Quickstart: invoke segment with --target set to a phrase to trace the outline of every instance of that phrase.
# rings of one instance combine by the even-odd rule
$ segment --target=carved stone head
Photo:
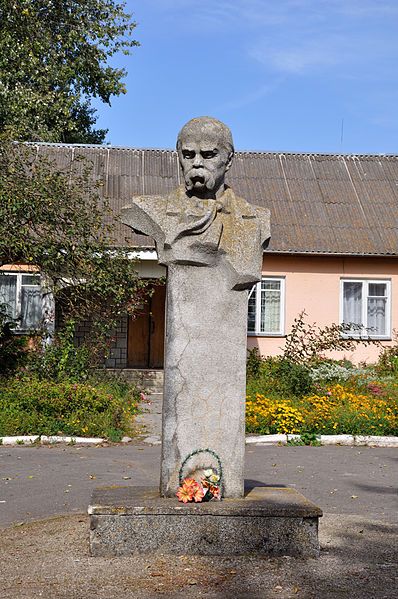
[[[202,199],[219,197],[223,193],[225,174],[231,165],[234,152],[233,142],[231,132],[228,127],[219,120],[209,117],[199,117],[191,120],[181,129],[177,139],[177,149],[187,192],[192,195]]]

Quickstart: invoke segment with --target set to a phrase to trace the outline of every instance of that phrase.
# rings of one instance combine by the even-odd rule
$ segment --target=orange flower
[[[187,487],[181,486],[178,490],[176,494],[180,502],[187,503],[191,501],[192,501],[192,494],[191,489]]]
[[[193,496],[193,498],[195,502],[201,502],[205,494],[203,489],[199,483],[196,483],[196,487]]]
[[[183,481],[182,486],[187,488],[196,487],[197,483],[198,484],[195,479],[191,478],[185,478]]]
[[[220,488],[217,486],[213,486],[213,484],[210,488],[210,491],[214,498],[216,499],[220,499]]]
[[[191,478],[187,478],[183,480],[182,486],[178,488],[177,494],[178,500],[184,503],[193,501],[197,502],[201,502],[204,496],[204,492],[202,487],[198,482]]]

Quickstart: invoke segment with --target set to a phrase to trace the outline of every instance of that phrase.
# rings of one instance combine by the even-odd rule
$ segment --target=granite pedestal
[[[203,268],[191,266],[171,265],[168,270],[167,303],[167,319],[165,353],[161,474],[161,495],[174,498],[179,486],[179,471],[184,458],[193,451],[202,448],[210,448],[220,457],[223,470],[223,497],[243,497],[243,476],[245,445],[245,396],[247,320],[247,293],[230,290],[225,282],[225,274],[221,267]],[[183,476],[188,476],[194,469],[217,467],[217,463],[207,453],[192,457]]]
[[[90,521],[90,551],[92,556],[125,556],[140,554],[243,555],[248,554],[281,555],[319,557],[318,521],[323,512],[294,489],[282,487],[255,487],[243,498],[201,503],[180,504],[173,498],[160,498],[158,489],[145,487],[114,487],[95,490],[89,507]]]

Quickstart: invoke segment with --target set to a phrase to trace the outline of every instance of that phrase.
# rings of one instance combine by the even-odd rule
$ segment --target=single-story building
[[[272,241],[264,253],[262,279],[248,295],[248,348],[257,347],[263,355],[278,355],[295,317],[304,309],[309,322],[315,322],[320,326],[343,322],[359,324],[368,329],[367,334],[387,345],[392,344],[393,330],[398,328],[398,155],[340,155],[262,152],[237,152],[226,180],[237,194],[254,204],[270,208]],[[93,178],[103,182],[102,191],[117,212],[134,195],[151,195],[166,194],[181,183],[176,151],[53,144],[37,144],[37,153],[53,159],[62,169],[81,155],[91,162]],[[116,341],[107,365],[113,368],[163,368],[165,286],[155,284],[155,291],[149,304],[138,319],[122,319],[116,334]],[[0,276],[0,293],[15,303],[15,311],[25,311],[31,325],[36,313],[37,279],[35,274],[3,268],[11,277]],[[153,239],[133,233],[120,223],[117,230],[118,244],[131,246],[140,259],[139,270],[141,276],[156,279],[166,276],[166,269],[158,265]],[[354,354],[345,356],[357,362],[377,360],[378,347],[359,345]]]

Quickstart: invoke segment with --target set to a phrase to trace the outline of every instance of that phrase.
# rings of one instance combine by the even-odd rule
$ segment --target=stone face
[[[207,116],[186,123],[179,135],[177,147],[185,185],[164,196],[136,197],[122,212],[122,223],[155,239],[159,262],[168,267],[161,482],[161,495],[173,497],[179,485],[178,473],[186,457],[195,450],[208,449],[217,454],[223,467],[223,497],[238,497],[243,495],[244,424],[247,308],[247,289],[260,280],[263,248],[269,237],[269,211],[249,204],[225,185],[224,179],[233,157],[232,135],[225,125]],[[186,465],[185,477],[200,468],[218,467],[210,455],[202,453]]]
[[[116,489],[96,489],[89,510],[91,522],[90,539],[90,550],[92,556],[120,556],[144,553],[211,555],[241,555],[255,552],[270,555],[287,555],[307,557],[319,556],[318,520],[322,513],[318,508],[293,489],[262,487],[255,488],[244,498],[197,504],[181,505],[174,499],[160,499],[157,490],[143,487],[121,487]]]

